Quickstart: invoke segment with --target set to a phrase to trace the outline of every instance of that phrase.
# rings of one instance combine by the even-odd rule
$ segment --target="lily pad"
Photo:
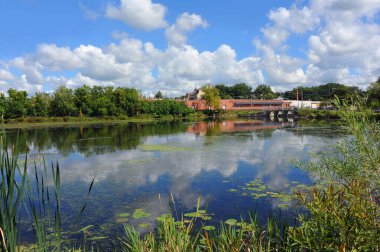
[[[139,149],[143,151],[160,151],[164,152],[177,151],[187,151],[192,150],[191,148],[187,147],[179,146],[161,145],[142,145],[138,147],[140,148]]]
[[[149,224],[145,223],[141,223],[140,222],[139,227],[144,228],[148,228],[149,226]]]
[[[228,219],[225,221],[225,225],[226,224],[230,226],[233,226],[237,224],[239,222],[235,219]]]
[[[122,217],[128,217],[131,215],[128,213],[121,213],[117,216]]]
[[[210,231],[215,230],[215,227],[213,226],[204,226],[203,229],[207,231]]]
[[[184,214],[185,217],[196,218],[201,218],[203,220],[210,220],[212,219],[210,215],[207,214],[205,210],[199,210],[195,212],[192,212]]]
[[[148,213],[147,213],[143,210],[145,209],[140,208],[138,209],[136,209],[133,214],[133,218],[136,219],[138,219],[148,217],[152,214]]]
[[[124,223],[128,221],[128,218],[117,218],[116,221],[118,223]]]

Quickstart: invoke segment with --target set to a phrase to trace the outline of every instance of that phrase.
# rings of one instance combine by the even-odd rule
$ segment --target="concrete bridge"
[[[278,110],[266,110],[265,112],[267,117],[272,118],[270,117],[278,118],[282,118],[295,117],[296,113],[296,111],[291,109],[282,109]]]
[[[258,114],[257,112],[252,114],[244,115],[241,117],[257,117],[276,118],[293,118],[295,117],[297,112],[295,109],[289,108],[275,108],[271,109],[267,108],[269,109],[265,109],[261,110]]]

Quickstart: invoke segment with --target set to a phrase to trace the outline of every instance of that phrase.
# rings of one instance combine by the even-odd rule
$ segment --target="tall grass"
[[[250,215],[249,219],[245,221],[230,220],[220,224],[216,227],[207,225],[208,218],[203,218],[208,215],[205,210],[200,210],[200,198],[195,212],[188,217],[190,215],[182,215],[179,220],[175,217],[175,213],[163,215],[157,219],[156,229],[143,234],[133,227],[126,224],[124,225],[125,234],[122,240],[122,250],[131,252],[168,251],[178,252],[183,251],[268,251],[286,251],[290,250],[288,232],[289,227],[285,221],[281,221],[273,217],[268,218],[266,225],[260,225],[256,214]]]
[[[0,245],[1,251],[13,252],[20,251],[68,251],[73,249],[72,245],[68,241],[64,241],[63,236],[61,214],[61,192],[60,169],[59,164],[51,164],[51,173],[49,173],[44,158],[40,162],[34,161],[33,165],[29,167],[27,155],[25,157],[24,162],[20,162],[17,145],[17,141],[9,149],[5,131],[0,137],[0,174],[1,178],[0,185]],[[29,223],[32,227],[35,242],[26,246],[22,246],[22,240],[20,227],[21,223]],[[87,195],[87,198],[92,190],[94,179],[90,185]],[[86,206],[86,202],[78,213],[82,214]],[[26,214],[21,214],[21,210],[25,210]]]
[[[17,151],[13,151],[11,155],[9,155],[8,150],[3,146],[7,146],[6,139],[2,136],[0,136],[0,171],[1,175],[0,188],[0,218],[1,240],[1,246],[2,250],[11,252],[16,251],[17,244],[19,239],[18,227],[16,218],[24,199],[27,176],[27,166],[26,164],[27,158],[25,158],[25,163],[24,167],[20,168],[17,163],[18,159]],[[21,176],[21,181],[19,180],[19,176]]]

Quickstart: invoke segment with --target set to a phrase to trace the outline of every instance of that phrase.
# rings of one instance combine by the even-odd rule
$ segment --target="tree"
[[[6,99],[3,93],[0,93],[0,116],[3,117],[5,115],[6,111]]]
[[[219,91],[220,95],[222,99],[229,99],[234,98],[239,99],[246,98],[244,99],[251,98],[252,94],[252,87],[249,86],[244,83],[240,83],[232,86],[226,86],[223,84],[219,84],[215,86]]]
[[[28,106],[28,115],[31,116],[36,116],[47,117],[49,113],[49,110],[51,99],[50,95],[46,93],[37,93],[29,99]]]
[[[74,90],[74,101],[75,105],[78,110],[80,116],[84,116],[83,115],[87,116],[91,116],[92,114],[91,104],[92,98],[91,91],[91,87],[90,87],[86,85],[81,86],[83,87],[79,87]]]
[[[113,114],[114,110],[113,108],[115,108],[112,103],[112,99],[113,89],[111,86],[109,89],[105,89],[104,87],[100,86],[93,86],[92,90],[91,91],[91,104],[92,116],[100,117],[109,115]]]
[[[139,91],[133,88],[123,88],[119,87],[114,90],[113,95],[113,103],[115,104],[117,111],[122,114],[130,116],[134,116],[135,115],[141,110],[141,106],[140,95]]]
[[[25,91],[18,91],[14,89],[9,89],[8,92],[8,97],[6,100],[6,117],[9,118],[17,118],[25,116],[27,112],[27,92]]]
[[[267,99],[272,99],[276,98],[276,97],[275,93],[274,93],[269,85],[261,84],[259,84],[253,92],[256,98]]]
[[[158,99],[162,99],[163,97],[162,93],[160,92],[162,91],[158,91],[155,95],[155,98]]]
[[[219,94],[219,90],[215,87],[214,87],[209,84],[202,88],[202,90],[204,93],[202,96],[202,100],[203,98],[206,102],[206,105],[210,107],[211,109],[215,109],[214,110],[219,108],[221,98]]]
[[[368,104],[373,108],[380,108],[380,77],[378,77],[377,81],[370,83],[370,84],[367,90],[368,100]]]
[[[50,114],[53,116],[73,116],[77,115],[77,110],[75,106],[74,98],[72,90],[64,86],[60,86],[54,93],[50,104]]]
[[[297,90],[298,92],[298,99],[301,100],[327,101],[332,101],[336,95],[340,100],[346,100],[350,98],[354,94],[361,94],[362,92],[358,87],[352,86],[347,86],[342,84],[336,83],[327,83],[322,85],[309,87],[302,87],[300,86],[284,93],[284,98],[292,100],[297,100]]]
[[[249,86],[244,83],[238,83],[240,84],[236,84],[229,89],[231,89],[231,93],[230,95],[235,98],[239,99],[244,99],[251,98],[252,94],[252,87]]]

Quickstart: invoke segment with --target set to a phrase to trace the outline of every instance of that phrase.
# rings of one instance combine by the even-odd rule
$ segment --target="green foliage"
[[[74,98],[72,90],[64,86],[60,86],[54,93],[50,104],[50,115],[53,116],[73,116],[77,115],[77,110],[75,106]]]
[[[161,99],[164,98],[161,92],[162,91],[158,91],[155,95],[156,100],[157,99]]]
[[[283,94],[284,98],[292,100],[297,100],[297,89],[298,91],[298,99],[301,100],[328,101],[334,100],[335,95],[340,99],[338,100],[348,99],[355,94],[360,94],[363,92],[357,87],[351,86],[347,86],[342,84],[336,83],[328,83],[323,85],[308,87],[297,87],[290,91],[288,91]]]
[[[300,216],[299,220],[301,226],[290,229],[290,236],[294,241],[293,246],[301,249],[310,249],[318,251],[327,250],[338,251],[377,251],[379,248],[380,233],[379,212],[379,205],[372,201],[374,195],[371,195],[371,187],[367,184],[358,180],[351,180],[351,184],[341,185],[332,184],[327,187],[319,189],[315,187],[310,191],[306,192],[299,191],[296,195],[302,205],[310,211],[310,217]]]
[[[223,84],[219,84],[215,86],[219,91],[220,95],[222,99],[246,99],[251,98],[252,94],[252,87],[251,87],[244,83],[240,83],[232,86],[226,86]]]
[[[259,84],[253,92],[256,98],[261,99],[272,99],[276,98],[276,94],[274,93],[269,85],[261,84]]]
[[[162,99],[164,100],[146,101],[142,102],[142,112],[147,114],[151,114],[156,116],[158,117],[170,115],[179,116],[185,116],[193,112],[192,111],[192,110],[186,106],[183,102],[167,99]]]
[[[43,117],[47,117],[49,114],[49,110],[50,106],[51,98],[47,93],[37,93],[29,99],[28,104],[28,114],[29,116],[38,117],[36,116]]]
[[[0,245],[1,251],[13,252],[20,251],[71,251],[70,241],[63,238],[61,214],[61,193],[60,170],[58,163],[55,166],[52,162],[51,167],[50,176],[44,159],[40,160],[34,160],[34,165],[29,165],[27,155],[20,166],[18,142],[11,142],[13,147],[10,152],[8,147],[10,143],[6,137],[5,132],[0,138]],[[28,237],[33,239],[34,243],[27,246],[21,246],[20,229],[21,223],[28,223],[32,229],[34,237]],[[75,233],[73,232],[65,232],[66,239],[70,235],[87,230],[91,227],[88,226]],[[87,194],[87,198],[90,195],[94,180],[90,184]],[[20,211],[23,207],[28,213],[28,215],[20,215]],[[86,203],[85,202],[78,216],[82,214],[85,209]]]
[[[26,115],[27,111],[27,92],[25,91],[18,91],[13,89],[9,89],[8,92],[8,97],[6,100],[6,106],[5,117],[8,118],[16,118],[23,117]]]
[[[221,98],[219,94],[219,90],[217,88],[210,85],[207,85],[203,87],[202,90],[204,93],[202,97],[206,102],[207,106],[210,106],[210,108],[215,110],[219,109],[220,102]]]
[[[273,218],[269,218],[266,226],[259,226],[257,215],[250,217],[248,221],[239,221],[235,219],[230,219],[226,221],[227,225],[222,223],[216,227],[212,226],[206,224],[204,219],[197,216],[202,214],[192,214],[190,219],[185,217],[177,221],[171,214],[165,214],[157,218],[156,232],[152,231],[146,233],[142,236],[137,230],[127,224],[125,226],[125,236],[122,242],[122,251],[129,251],[202,251],[219,251],[223,252],[232,251],[290,251],[290,247],[287,234],[288,226],[284,223],[278,222]],[[203,227],[196,230],[196,225]],[[196,213],[203,210],[197,209]]]
[[[376,109],[380,109],[380,76],[377,80],[377,81],[370,83],[370,84],[367,90],[368,101],[368,105],[372,108]]]
[[[81,116],[91,116],[92,114],[91,101],[92,103],[91,87],[90,87],[86,85],[81,86],[83,87],[78,87],[78,88],[74,90],[74,99],[75,105],[79,112],[80,117]]]
[[[320,186],[307,191],[298,191],[296,195],[301,204],[310,211],[310,215],[299,217],[300,227],[293,228],[290,233],[295,245],[301,250],[306,249],[345,251],[379,251],[380,229],[380,174],[379,170],[380,164],[380,124],[374,120],[372,112],[364,106],[360,98],[356,97],[350,101],[341,101],[337,99],[335,103],[339,110],[342,126],[348,133],[348,137],[341,141],[333,148],[324,153],[316,155],[317,162],[309,163],[306,168]]]
[[[113,95],[113,104],[115,105],[117,112],[118,115],[122,114],[130,116],[135,116],[139,112],[141,108],[140,95],[138,91],[136,89],[132,88],[123,88],[119,87],[114,90]]]
[[[0,93],[0,114],[2,117],[6,115],[5,114],[7,109],[6,99],[3,93]]]

